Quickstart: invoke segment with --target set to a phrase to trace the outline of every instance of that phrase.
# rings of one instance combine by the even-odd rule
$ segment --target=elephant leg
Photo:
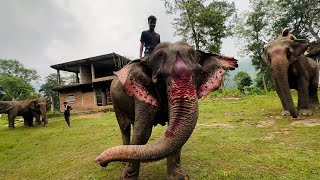
[[[38,115],[35,115],[35,121],[37,126],[40,126],[42,124],[40,118],[40,114],[36,114]],[[33,119],[33,118],[32,117],[32,119]]]
[[[307,81],[301,78],[300,78],[298,82],[298,84],[299,84],[297,89],[298,93],[298,113],[301,115],[311,115],[312,113],[312,112],[309,108],[309,89],[308,91],[309,83]]]
[[[309,98],[310,106],[312,109],[316,108],[320,108],[319,105],[319,101],[317,92],[317,88],[315,87],[310,87],[309,92],[309,96],[310,96]]]
[[[47,126],[48,122],[48,121],[47,117],[46,117],[42,119],[42,124],[43,126]]]
[[[115,107],[114,108],[114,109],[119,126],[122,137],[123,145],[129,145],[130,143],[131,123],[132,125],[133,120],[130,121],[125,115],[121,113],[122,112]]]
[[[276,84],[278,83],[273,83],[275,84],[275,88],[279,98],[280,98],[280,100],[284,111],[281,112],[281,114],[287,114],[286,111],[289,112],[289,113],[290,116],[290,112],[288,110],[287,106],[286,108],[286,103],[279,97],[281,97],[281,92],[280,87]],[[275,80],[272,81],[277,82]]]
[[[147,107],[143,107],[145,108],[141,108],[141,110],[136,113],[135,121],[133,127],[132,143],[130,144],[137,145],[142,145],[146,144],[150,137],[152,132],[153,125],[154,113],[149,114],[148,112],[142,112],[145,111]],[[126,164],[126,167],[123,172],[121,179],[138,179],[139,176],[140,162],[130,162]]]
[[[24,125],[25,127],[29,126],[28,123],[28,119],[25,117],[23,117],[24,121],[23,119]]]
[[[178,149],[178,150],[173,153],[168,157],[167,158],[167,179],[173,180],[174,179],[179,179],[184,180],[189,179],[188,175],[184,172],[182,170],[180,161],[181,153],[181,148]]]
[[[24,122],[24,126],[28,127],[33,126],[33,118],[29,116],[23,116]]]
[[[8,113],[9,127],[10,129],[15,128],[14,123],[15,117],[16,119],[17,113],[15,112],[9,111]]]
[[[320,108],[318,94],[317,90],[318,86],[319,78],[319,73],[320,72],[316,71],[317,72],[312,79],[310,83],[311,83],[309,89],[309,100],[310,106],[312,109],[317,108],[317,109]]]

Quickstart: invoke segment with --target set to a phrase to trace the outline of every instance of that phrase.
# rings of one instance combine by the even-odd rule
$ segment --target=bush
[[[247,95],[259,95],[266,94],[266,92],[262,89],[256,86],[246,86],[242,89],[244,89],[244,94]]]
[[[240,97],[242,96],[239,90],[230,90],[228,89],[224,90],[221,89],[217,90],[213,92],[210,93],[209,96],[210,97],[216,98],[221,97]]]
[[[52,112],[47,112],[47,117],[48,119],[58,117],[64,115],[59,111],[54,111]]]

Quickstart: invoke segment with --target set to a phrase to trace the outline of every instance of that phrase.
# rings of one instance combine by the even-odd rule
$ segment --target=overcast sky
[[[22,0],[0,0],[0,59],[17,59],[28,68],[36,69],[42,78],[56,71],[49,66],[56,64],[114,52],[133,59],[139,56],[140,35],[142,31],[148,29],[147,21],[147,17],[152,14],[158,18],[156,30],[161,36],[161,41],[168,41],[173,42],[181,39],[178,37],[174,37],[175,30],[171,24],[173,17],[165,14],[165,8],[161,0],[69,0],[34,0],[30,1]],[[230,38],[223,41],[222,54],[238,57],[234,39]],[[236,8],[241,11],[248,9],[249,0],[235,0]]]

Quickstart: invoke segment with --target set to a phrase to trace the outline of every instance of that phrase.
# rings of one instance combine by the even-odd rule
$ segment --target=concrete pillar
[[[92,82],[94,82],[95,76],[95,71],[94,66],[95,65],[91,64],[91,68],[92,78]]]
[[[60,74],[60,70],[57,70],[57,77],[58,85],[61,86],[61,79]]]
[[[54,110],[54,102],[52,94],[50,98],[51,102],[51,112],[55,111]]]
[[[102,99],[102,106],[106,106],[107,104],[107,97],[106,92],[102,89],[101,95]]]
[[[80,74],[76,73],[75,72],[76,76],[76,83],[80,83],[79,76],[78,75]]]

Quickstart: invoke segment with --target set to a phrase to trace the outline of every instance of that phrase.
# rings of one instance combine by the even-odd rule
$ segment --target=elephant
[[[299,115],[311,115],[314,108],[319,106],[319,101],[317,93],[317,89],[319,80],[319,69],[316,61],[306,57],[304,53],[309,46],[308,41],[303,39],[298,39],[290,33],[288,27],[282,31],[282,33],[275,39],[267,44],[262,53],[262,58],[270,68],[272,78],[274,82],[276,91],[281,101],[284,110],[280,113],[283,115],[291,115],[294,119]],[[295,108],[290,91],[290,89],[296,89],[298,93],[298,105],[297,109]]]
[[[180,161],[181,149],[190,137],[197,122],[198,116],[198,99],[219,88],[220,87],[224,70],[233,70],[238,67],[237,60],[234,58],[196,50],[188,44],[184,42],[164,42],[157,45],[152,54],[144,60],[136,60],[132,61],[120,70],[115,72],[116,78],[112,81],[110,89],[114,110],[120,129],[123,141],[123,145],[112,147],[104,151],[94,160],[103,167],[107,166],[109,162],[118,161],[128,162],[121,176],[121,179],[138,179],[139,173],[140,163],[154,161],[167,158],[167,179],[175,179],[186,178],[189,176],[182,170]],[[157,141],[150,144],[146,144],[151,134],[153,126],[159,125],[168,125],[167,129],[162,137]],[[130,139],[131,126],[133,126],[132,141]]]
[[[38,98],[36,99],[31,100],[15,101],[0,101],[0,113],[4,113],[8,114],[9,126],[10,129],[15,128],[14,124],[14,120],[16,116],[23,116],[24,120],[24,125],[27,126],[33,126],[33,118],[35,117],[37,125],[41,125],[46,126],[48,122],[46,114],[46,109],[50,104],[51,103],[44,98]],[[42,116],[42,120],[40,120],[40,116]]]

